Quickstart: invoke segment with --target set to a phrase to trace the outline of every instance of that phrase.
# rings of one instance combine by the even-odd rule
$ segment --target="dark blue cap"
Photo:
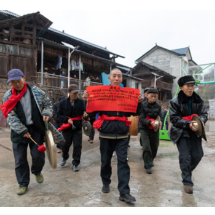
[[[8,74],[8,78],[7,83],[8,83],[13,80],[20,80],[24,75],[22,71],[18,69],[13,69],[9,71]]]

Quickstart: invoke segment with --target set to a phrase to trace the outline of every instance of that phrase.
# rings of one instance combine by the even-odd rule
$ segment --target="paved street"
[[[139,143],[139,137],[131,137],[130,146],[128,153],[129,163],[131,171],[131,177],[130,182],[131,194],[135,196],[137,200],[136,204],[132,205],[119,201],[119,194],[117,188],[117,164],[116,155],[112,158],[113,176],[112,174],[111,192],[107,194],[101,192],[102,183],[100,177],[100,159],[98,133],[96,133],[94,145],[87,142],[87,137],[83,134],[83,145],[82,158],[80,168],[80,172],[75,173],[72,171],[71,156],[63,169],[58,165],[57,169],[52,169],[49,164],[47,158],[43,172],[44,178],[44,183],[39,184],[35,181],[35,177],[31,173],[31,181],[28,192],[21,197],[16,194],[18,187],[16,180],[14,168],[14,160],[10,138],[10,132],[8,128],[3,128],[0,132],[0,185],[1,189],[0,202],[0,206],[7,206],[11,207],[15,206],[48,207],[62,207],[66,206],[73,207],[137,207],[149,206],[151,207],[162,206],[168,207],[179,206],[215,206],[215,176],[214,172],[215,166],[215,121],[208,121],[206,131],[207,129],[208,142],[203,141],[204,156],[197,168],[193,173],[194,189],[194,194],[190,195],[185,193],[182,186],[178,158],[178,152],[176,146],[170,141],[161,141],[152,175],[146,175],[141,155],[142,149]],[[61,159],[61,154],[57,154],[58,164]],[[29,163],[31,163],[30,154],[28,156]]]

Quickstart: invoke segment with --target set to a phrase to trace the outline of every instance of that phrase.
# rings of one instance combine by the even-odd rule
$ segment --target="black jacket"
[[[141,129],[148,130],[150,125],[151,125],[151,121],[145,118],[148,116],[150,118],[156,119],[158,115],[159,117],[160,115],[160,119],[162,122],[161,110],[161,106],[156,102],[152,104],[148,103],[148,100],[146,100],[146,101],[142,103],[140,112],[139,121],[139,129]]]
[[[74,102],[74,106],[73,108],[70,102],[70,97],[67,98],[62,100],[61,100],[57,110],[57,119],[62,123],[68,123],[68,117],[72,118],[80,116],[83,116],[84,110],[85,112],[85,108],[84,101],[81,99],[77,98]],[[73,124],[76,128],[76,130],[74,131],[81,130],[82,128],[82,120],[75,120],[74,119]]]
[[[60,103],[58,102],[57,102],[53,104],[53,118],[56,122],[60,122],[60,121],[57,117],[57,111]]]
[[[169,135],[171,139],[176,144],[180,137],[188,137],[190,136],[190,132],[192,132],[189,126],[191,122],[183,119],[181,118],[189,115],[189,109],[188,102],[190,98],[185,95],[183,91],[180,91],[177,97],[171,100],[170,103],[170,120],[172,124],[169,134]],[[206,123],[208,119],[208,115],[205,108],[203,100],[201,99],[199,95],[194,92],[191,99],[192,99],[192,114],[197,114],[201,119],[204,123]]]
[[[45,125],[43,121],[43,118],[39,110],[37,105],[33,94],[29,85],[27,85],[28,88],[30,92],[31,101],[32,115],[32,120],[34,125],[39,131],[42,135],[45,135]],[[18,101],[14,109],[14,110],[18,116],[18,117],[23,124],[27,127],[26,123],[26,119],[25,114],[20,101]],[[11,141],[14,142],[21,142],[23,143],[28,142],[28,139],[22,136],[28,132],[28,130],[23,131],[21,134],[17,134],[15,131],[11,130]]]
[[[111,137],[115,138],[121,136],[127,136],[128,130],[129,132],[129,127],[127,126],[125,122],[117,121],[104,121],[100,129],[98,129],[100,132],[100,136],[102,135]],[[138,103],[137,112],[135,113],[120,112],[114,111],[103,111],[88,113],[88,114],[90,118],[94,116],[98,113],[99,113],[99,116],[106,115],[110,117],[114,116],[118,117],[122,117],[124,116],[129,117],[132,115],[134,116],[139,114],[140,106],[141,108],[141,103]]]

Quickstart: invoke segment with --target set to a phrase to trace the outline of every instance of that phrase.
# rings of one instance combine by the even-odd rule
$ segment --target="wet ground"
[[[142,150],[139,143],[139,137],[131,137],[130,146],[128,152],[129,164],[131,171],[131,177],[130,182],[131,194],[137,198],[136,204],[129,204],[119,201],[119,194],[117,188],[117,164],[116,155],[112,159],[112,182],[110,186],[111,192],[107,194],[101,192],[102,183],[100,177],[100,159],[98,133],[96,133],[94,144],[90,144],[87,140],[87,136],[83,135],[83,147],[80,171],[76,173],[72,172],[71,157],[64,168],[58,165],[57,169],[52,169],[49,164],[47,158],[43,172],[44,178],[44,183],[39,184],[35,181],[35,177],[31,173],[31,180],[28,192],[22,196],[18,196],[16,193],[18,186],[15,175],[14,166],[14,161],[11,142],[9,137],[10,133],[9,129],[0,130],[0,191],[0,206],[7,206],[11,207],[16,206],[47,207],[62,207],[66,206],[73,207],[138,207],[149,206],[153,207],[162,206],[166,207],[183,206],[215,206],[215,176],[214,172],[215,168],[215,121],[209,121],[206,128],[207,132],[208,142],[203,141],[204,157],[193,173],[194,191],[193,195],[186,194],[183,189],[178,159],[178,152],[176,146],[170,141],[160,141],[160,145],[153,169],[153,175],[146,175],[141,155]],[[61,154],[57,154],[58,164],[61,159]],[[31,163],[31,158],[28,154],[29,163]]]

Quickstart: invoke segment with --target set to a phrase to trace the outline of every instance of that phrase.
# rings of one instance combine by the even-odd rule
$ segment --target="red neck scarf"
[[[127,120],[129,119],[128,118],[124,116],[122,117],[110,117],[106,115],[104,115],[100,116],[93,124],[93,126],[96,130],[97,129],[101,128],[102,124],[103,124],[104,120],[111,121],[115,121],[113,120],[125,122],[127,126],[131,125],[132,122]]]
[[[17,96],[17,93],[14,87],[12,85],[12,94],[10,98],[5,102],[1,105],[0,106],[1,109],[5,118],[7,117],[8,113],[10,113],[15,107],[18,101],[20,101],[23,96],[25,93],[27,89],[27,85],[25,81],[25,84],[21,92]]]

